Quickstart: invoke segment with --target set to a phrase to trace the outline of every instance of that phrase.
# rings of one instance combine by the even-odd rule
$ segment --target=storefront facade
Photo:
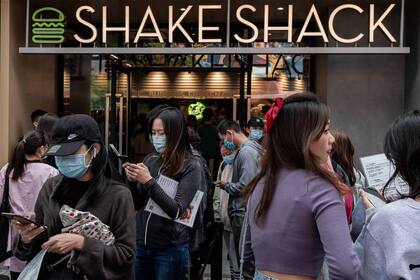
[[[359,156],[381,152],[385,130],[400,113],[420,106],[420,75],[417,70],[420,64],[418,57],[420,41],[420,7],[417,1],[339,1],[287,1],[281,3],[274,1],[215,1],[185,4],[185,1],[139,3],[135,1],[29,1],[23,0],[1,1],[1,14],[0,125],[2,132],[0,139],[0,164],[7,162],[8,156],[17,139],[30,128],[30,112],[39,108],[55,113],[92,113],[96,108],[91,96],[99,95],[98,99],[105,98],[101,92],[123,94],[129,89],[134,103],[152,99],[158,102],[169,99],[224,100],[232,107],[232,116],[236,118],[241,111],[243,119],[249,117],[253,99],[259,100],[257,96],[306,90],[314,91],[331,107],[333,127],[345,131],[353,140]],[[63,12],[56,19],[55,33],[31,29],[37,23],[50,17],[38,16],[46,6]],[[278,60],[287,67],[287,58],[296,55],[304,57],[304,73],[295,77],[291,70],[277,65]],[[113,63],[117,64],[116,79],[113,86]],[[253,61],[252,66],[243,62],[247,59]]]

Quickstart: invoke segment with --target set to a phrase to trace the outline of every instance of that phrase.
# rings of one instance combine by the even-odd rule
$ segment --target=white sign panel
[[[360,160],[365,174],[368,181],[369,186],[376,189],[381,193],[383,188],[393,174],[395,169],[392,163],[386,158],[385,154],[371,155],[373,156],[362,157]],[[402,178],[398,176],[391,184],[387,189],[385,193],[385,196],[390,199],[396,199],[402,195],[408,194],[409,188],[406,182]]]

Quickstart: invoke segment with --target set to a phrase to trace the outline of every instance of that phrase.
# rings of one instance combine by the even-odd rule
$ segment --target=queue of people
[[[0,171],[0,185],[1,211],[12,213],[1,217],[1,243],[0,260],[10,271],[11,279],[90,279],[201,280],[208,260],[217,256],[212,245],[202,246],[204,242],[215,243],[206,233],[213,223],[219,224],[227,252],[231,279],[281,280],[340,279],[420,279],[419,241],[416,234],[419,226],[420,187],[420,111],[409,112],[394,122],[385,137],[385,155],[395,166],[395,171],[381,193],[370,188],[362,172],[357,170],[354,158],[355,148],[348,136],[342,132],[331,130],[330,109],[310,92],[276,100],[264,119],[252,117],[244,130],[237,122],[225,118],[213,127],[210,112],[206,112],[205,123],[197,132],[179,109],[165,105],[158,106],[149,112],[141,127],[142,139],[147,136],[154,149],[140,162],[127,162],[122,165],[126,182],[116,180],[98,124],[88,115],[71,115],[59,118],[42,111],[34,112],[32,119],[34,130],[29,132],[17,143],[10,160]],[[409,193],[390,198],[385,193],[398,175],[408,183]],[[205,156],[200,153],[203,137],[210,139],[209,133],[215,134],[219,142],[217,153],[212,147]],[[208,165],[215,165],[216,153],[222,158],[214,183]],[[367,192],[387,201],[386,205],[376,208],[368,198]],[[207,258],[201,255],[202,248],[209,253]]]

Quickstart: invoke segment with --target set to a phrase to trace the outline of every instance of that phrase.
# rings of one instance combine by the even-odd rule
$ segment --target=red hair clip
[[[284,100],[282,98],[278,98],[271,106],[270,110],[265,114],[267,132],[270,132],[274,123],[275,120],[278,114],[281,110],[282,109],[284,104]]]

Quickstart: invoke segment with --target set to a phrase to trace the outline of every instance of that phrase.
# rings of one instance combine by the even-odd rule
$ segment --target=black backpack
[[[194,251],[198,249],[200,244],[203,243],[205,238],[204,233],[206,225],[209,221],[208,212],[211,211],[209,205],[209,201],[212,205],[212,199],[208,197],[209,193],[212,183],[212,179],[206,161],[197,150],[193,150],[193,154],[195,159],[200,163],[201,167],[201,177],[199,189],[200,191],[204,192],[204,195],[200,205],[194,225],[191,231],[190,251]]]

